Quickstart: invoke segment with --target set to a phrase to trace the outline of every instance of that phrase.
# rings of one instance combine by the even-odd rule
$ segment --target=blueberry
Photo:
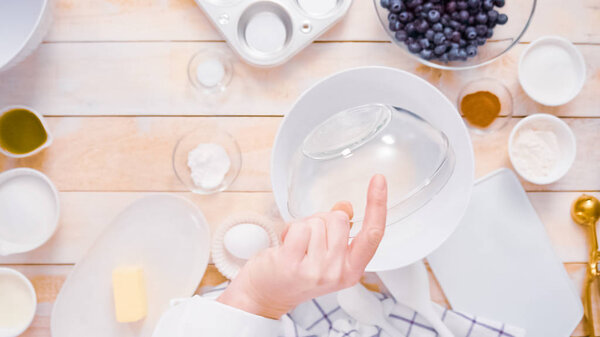
[[[460,42],[461,36],[460,32],[456,31],[454,31],[451,36],[451,41],[456,43]]]
[[[470,26],[468,27],[467,27],[465,31],[465,36],[466,34],[467,39],[472,40],[476,38],[477,36],[478,35],[476,30],[475,27]]]
[[[476,39],[478,45],[481,46],[485,44],[486,43],[486,39],[482,37],[478,37],[477,40]]]
[[[469,7],[474,9],[479,8],[481,4],[481,0],[467,0],[467,3]]]
[[[424,49],[429,49],[431,46],[431,44],[429,40],[425,38],[423,38],[419,40],[419,42],[420,46]]]
[[[466,47],[466,52],[469,57],[473,57],[477,55],[477,47],[473,45],[470,45]]]
[[[441,18],[441,13],[436,10],[430,10],[428,13],[428,17],[429,21],[433,23],[437,23]]]
[[[454,12],[450,14],[450,18],[453,20],[459,20],[460,17],[459,12]]]
[[[402,12],[398,14],[398,21],[405,23],[409,21],[410,14],[407,12]]]
[[[420,0],[408,0],[406,4],[406,5],[409,9],[413,9],[422,4],[422,1]]]
[[[505,0],[494,0],[495,5],[498,7],[503,7],[505,4]]]
[[[485,25],[478,25],[477,24],[476,29],[478,36],[485,36],[487,33],[487,29],[489,28]]]
[[[408,49],[411,53],[419,53],[422,49],[418,42],[417,44],[416,42],[414,43],[409,44]]]
[[[389,9],[392,13],[398,13],[403,10],[404,5],[402,1],[400,0],[390,0]]]
[[[433,41],[434,40],[435,32],[431,29],[430,29],[425,33],[424,37],[430,41]]]
[[[499,14],[497,20],[498,24],[502,25],[506,24],[508,20],[508,16],[505,14]]]
[[[416,30],[420,33],[425,33],[429,28],[429,24],[427,21],[423,20],[416,25]]]
[[[494,0],[484,0],[482,6],[483,9],[487,11],[492,10],[494,7]]]
[[[389,26],[390,30],[391,30],[395,32],[401,30],[403,28],[403,24],[401,22],[397,21],[390,21]]]
[[[466,10],[461,10],[459,13],[459,19],[463,22],[468,22],[470,15],[468,11]]]
[[[443,32],[446,38],[449,39],[454,31],[453,29],[449,27],[445,27]]]
[[[488,19],[488,16],[484,13],[480,12],[480,13],[476,15],[476,21],[481,24],[483,24],[487,23]]]
[[[455,1],[451,1],[446,4],[446,11],[449,13],[455,12],[457,9],[457,3]]]
[[[475,17],[471,16],[470,16],[467,22],[468,25],[474,25],[476,22]]]
[[[451,41],[450,48],[453,49],[458,49],[460,47],[458,43],[452,42]]]
[[[416,16],[417,15],[422,12],[423,12],[423,6],[419,6],[421,5],[418,6],[413,9],[413,14],[414,12]]]
[[[407,46],[415,42],[415,39],[414,38],[409,36],[409,37],[406,38],[405,43]]]
[[[439,32],[443,31],[443,27],[444,28],[442,24],[440,23],[436,23],[432,25],[432,30],[435,32]]]
[[[394,13],[391,13],[391,11],[388,15],[388,21],[391,22],[398,21],[398,14]]]
[[[461,38],[459,41],[459,46],[462,48],[467,46],[467,41]]]
[[[439,45],[434,48],[434,54],[439,56],[440,55],[444,54],[446,52],[447,48],[445,45]]]
[[[499,14],[496,10],[491,10],[487,12],[488,20],[488,25],[495,25],[497,21]]]
[[[463,10],[468,8],[468,6],[467,2],[463,0],[464,1],[458,1],[457,4],[457,9],[459,10]]]
[[[464,61],[467,60],[468,55],[465,49],[461,48],[462,49],[459,49],[458,55],[459,59]]]
[[[449,61],[448,57],[448,53],[443,53],[445,54],[440,55],[438,58],[439,61],[443,63],[448,63]]]
[[[395,33],[395,39],[399,41],[406,41],[408,35],[405,30],[400,30]]]
[[[459,22],[452,20],[451,22],[450,20],[449,26],[454,30],[458,30],[460,27],[461,26]]]
[[[489,39],[490,38],[493,36],[493,30],[492,28],[488,28],[486,33],[485,37]]]
[[[438,45],[442,45],[446,40],[447,39],[445,35],[443,33],[439,32],[434,35],[434,41],[433,39],[434,44]]]
[[[384,8],[389,8],[390,4],[390,0],[380,0],[380,5]]]
[[[459,58],[459,50],[458,48],[454,48],[450,50],[447,55],[448,55],[448,59],[451,61],[458,60]]]
[[[405,29],[406,33],[410,36],[416,34],[417,32],[414,23],[410,22],[405,25]]]
[[[423,49],[420,53],[420,55],[423,59],[427,60],[431,60],[433,57],[433,53],[432,51],[427,49]]]
[[[451,19],[449,15],[445,14],[444,14],[441,19],[440,22],[443,24],[441,25],[447,26],[449,23],[450,19]]]
[[[423,7],[423,11],[428,12],[432,10],[434,6],[435,5],[431,2],[429,2],[425,3],[422,7]]]

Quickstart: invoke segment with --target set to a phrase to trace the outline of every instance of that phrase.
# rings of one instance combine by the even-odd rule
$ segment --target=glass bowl
[[[443,62],[436,60],[429,60],[423,59],[420,55],[411,53],[408,49],[404,42],[398,41],[395,37],[395,32],[391,30],[388,18],[389,10],[380,5],[382,0],[373,0],[380,21],[392,42],[398,46],[409,56],[428,66],[441,69],[452,70],[458,70],[475,68],[492,62],[504,54],[517,44],[528,28],[534,13],[537,2],[537,0],[507,0],[502,8],[495,8],[499,13],[508,15],[508,22],[503,25],[496,25],[493,29],[493,34],[484,45],[480,45],[477,50],[477,55],[464,61],[459,60],[455,61]],[[430,2],[435,2],[439,3],[441,1],[419,0],[415,1]],[[441,3],[447,4],[448,0]],[[406,3],[411,0],[403,0]]]
[[[212,194],[226,190],[235,180],[240,172],[242,161],[240,149],[238,144],[230,134],[217,128],[198,128],[182,136],[177,142],[174,148],[172,158],[172,164],[176,177],[192,192],[198,194]],[[188,157],[190,152],[195,149],[201,144],[214,144],[220,146],[226,153],[230,162],[229,168],[220,182],[210,186],[204,186],[195,183],[192,177],[192,172],[188,164]],[[205,167],[214,163],[214,157],[206,156],[204,164]]]
[[[513,98],[507,87],[500,81],[490,78],[482,78],[469,82],[462,88],[457,100],[457,110],[464,116],[462,109],[461,103],[464,97],[471,94],[483,91],[492,93],[498,98],[501,108],[499,114],[489,126],[483,128],[472,124],[465,118],[463,118],[468,128],[476,134],[481,135],[489,134],[499,130],[508,124],[513,115]]]
[[[313,215],[318,212],[329,211],[337,201],[350,201],[354,209],[353,225],[351,235],[355,235],[360,230],[364,216],[368,183],[374,174],[383,174],[388,179],[388,224],[397,223],[424,205],[439,192],[449,179],[454,169],[454,153],[445,134],[412,112],[399,108],[381,104],[370,104],[338,112],[317,126],[306,138],[293,157],[288,199],[289,214],[298,219]]]
[[[193,55],[188,64],[188,79],[195,90],[202,94],[207,95],[223,93],[231,81],[233,74],[233,65],[229,57],[223,53],[218,51],[202,50]]]

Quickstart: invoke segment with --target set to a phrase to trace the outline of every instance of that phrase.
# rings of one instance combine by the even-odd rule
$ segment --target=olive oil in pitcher
[[[33,112],[23,108],[14,108],[0,115],[0,146],[7,152],[17,155],[23,155],[34,151],[45,144],[48,139],[48,134],[40,118]]]

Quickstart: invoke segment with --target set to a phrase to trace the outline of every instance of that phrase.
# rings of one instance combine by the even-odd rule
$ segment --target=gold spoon
[[[572,204],[571,215],[576,223],[587,228],[589,238],[591,243],[589,265],[588,263],[584,292],[584,307],[586,322],[586,328],[590,336],[595,335],[592,305],[592,297],[591,286],[595,279],[600,279],[600,269],[599,271],[600,255],[596,228],[596,224],[600,217],[600,201],[595,197],[583,194]]]

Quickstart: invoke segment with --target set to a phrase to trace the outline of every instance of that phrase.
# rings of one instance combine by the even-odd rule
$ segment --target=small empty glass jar
[[[202,50],[193,55],[188,65],[188,78],[194,89],[203,94],[211,95],[212,94],[218,94],[224,92],[232,79],[233,71],[233,66],[229,57],[223,53],[218,51],[212,51]]]

